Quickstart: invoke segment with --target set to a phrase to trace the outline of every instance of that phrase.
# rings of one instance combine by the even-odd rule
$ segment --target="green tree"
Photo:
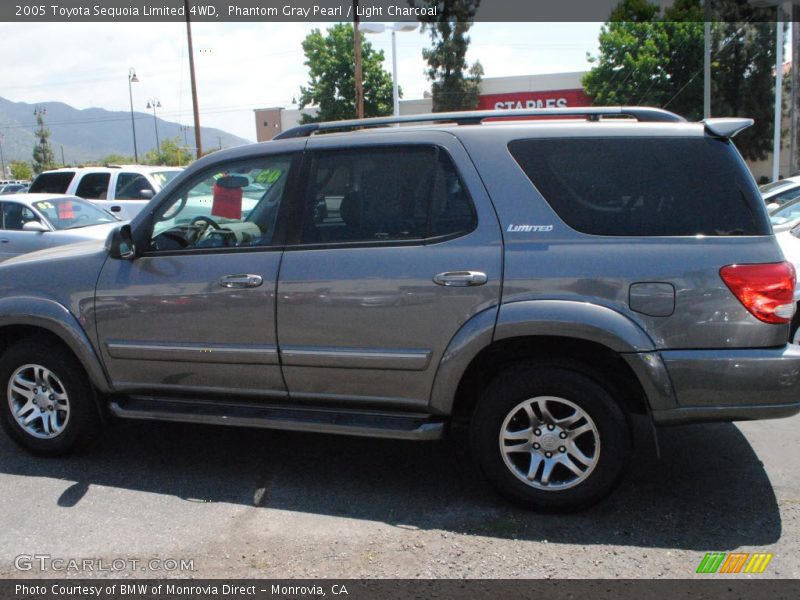
[[[431,83],[433,111],[438,112],[465,110],[472,110],[478,106],[481,80],[484,72],[481,63],[477,61],[468,67],[465,57],[471,40],[467,34],[480,4],[480,0],[409,0],[412,6],[437,7],[436,16],[422,17],[423,31],[429,32],[432,47],[423,49],[423,58],[428,62],[427,76]]]
[[[30,164],[26,162],[18,160],[14,160],[9,165],[10,172],[13,179],[20,180],[28,180],[32,179],[33,171]]]
[[[657,6],[647,0],[623,0],[616,8],[610,21],[601,28],[598,55],[588,57],[593,66],[583,79],[584,87],[596,105],[647,105],[665,108],[695,121],[703,117],[703,31],[704,9],[702,0],[678,0],[661,15]],[[755,118],[756,125],[738,135],[735,142],[746,159],[762,159],[770,148],[772,132],[772,106],[774,96],[775,23],[753,22],[764,19],[745,3],[733,3],[726,0],[712,0],[708,9],[712,24],[712,116],[745,116]]]
[[[645,0],[625,0],[616,7],[611,20],[600,29],[598,56],[589,56],[589,61],[594,65],[582,80],[586,91],[596,105],[644,105],[666,107],[690,119],[702,118],[702,92],[703,28],[700,0],[678,0],[662,21],[658,7]]]
[[[38,128],[35,133],[37,141],[33,149],[33,169],[36,174],[49,169],[54,165],[54,155],[49,140],[50,134],[49,130],[44,126],[43,111],[36,110],[36,116]]]
[[[713,116],[740,116],[753,118],[756,124],[737,135],[735,143],[745,157],[751,159],[764,159],[772,149],[774,124],[776,41],[776,22],[765,22],[765,17],[774,18],[774,7],[765,14],[746,3],[737,4],[717,1],[711,3],[721,19],[712,29],[712,76],[711,107]]]
[[[111,153],[99,161],[100,164],[110,164],[112,165],[131,164],[134,162],[134,158],[130,156],[126,156],[118,153]]]
[[[179,135],[174,138],[169,138],[161,141],[160,148],[160,152],[155,149],[150,150],[143,156],[143,164],[150,165],[179,166],[184,166],[192,162],[193,156],[191,152],[181,145]]]
[[[302,44],[306,59],[305,64],[309,69],[309,83],[300,89],[300,108],[315,104],[320,110],[315,118],[304,114],[301,122],[331,121],[355,118],[355,73],[353,56],[354,40],[353,25],[340,23],[327,30],[325,35],[318,29],[314,29],[305,39]],[[392,80],[390,73],[383,69],[384,53],[373,49],[372,44],[361,35],[362,76],[364,95],[364,113],[366,117],[391,115],[393,107]]]

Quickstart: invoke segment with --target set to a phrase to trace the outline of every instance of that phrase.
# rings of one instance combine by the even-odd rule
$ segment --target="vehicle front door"
[[[107,201],[94,202],[109,211],[122,220],[129,220],[136,216],[147,204],[156,192],[153,186],[143,174],[125,171],[117,173],[113,186],[113,198]]]
[[[108,259],[101,273],[96,292],[96,313],[98,337],[102,358],[116,390],[165,395],[173,393],[223,396],[282,397],[287,395],[279,367],[275,321],[275,289],[285,235],[281,223],[299,155],[288,151],[277,155],[259,155],[215,164],[189,178],[155,208],[153,217],[143,220],[147,243],[140,256],[133,261]]]
[[[435,374],[449,342],[470,318],[483,311],[496,309],[500,298],[502,242],[499,224],[479,177],[462,146],[453,136],[443,133],[397,132],[364,137],[356,142],[349,136],[315,136],[308,142],[303,178],[306,184],[295,220],[300,223],[283,257],[279,281],[278,322],[283,371],[292,400],[426,409]]]
[[[20,203],[9,201],[3,201],[0,205],[0,213],[2,217],[0,221],[0,261],[22,254],[48,247],[47,233],[39,232],[24,231],[23,227],[26,222],[40,220],[30,208]]]

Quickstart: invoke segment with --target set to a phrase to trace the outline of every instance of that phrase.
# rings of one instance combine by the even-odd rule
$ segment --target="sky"
[[[134,110],[145,112],[148,99],[156,98],[162,103],[157,116],[184,124],[192,124],[192,108],[188,66],[185,23],[82,23],[0,24],[4,50],[0,63],[1,80],[0,95],[12,101],[30,102],[60,101],[78,108],[100,107],[110,110],[130,110],[127,75],[129,67],[134,67],[140,82],[133,85]],[[332,24],[286,23],[192,23],[201,125],[219,128],[249,140],[255,140],[254,108],[278,106],[289,107],[299,96],[299,89],[308,79],[301,42],[314,27],[324,29]],[[486,77],[493,77],[588,70],[587,53],[596,54],[600,23],[476,23],[470,31],[472,41],[467,59],[482,62]],[[398,79],[405,99],[421,98],[430,85],[424,74],[426,65],[420,51],[430,43],[428,35],[417,32],[397,33]],[[386,70],[391,70],[391,35],[387,33],[366,36],[375,48],[384,50]]]

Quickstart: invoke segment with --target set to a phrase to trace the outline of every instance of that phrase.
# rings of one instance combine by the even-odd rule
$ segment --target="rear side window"
[[[576,230],[589,234],[613,236],[689,236],[768,235],[771,231],[760,194],[730,142],[708,138],[572,138],[517,140],[509,144],[509,150],[528,177],[563,221]]]
[[[30,193],[66,193],[69,186],[74,176],[74,172],[57,172],[43,173],[37,176],[33,182],[29,190]]]
[[[91,199],[106,199],[110,177],[110,173],[87,173],[81,180],[75,193],[79,197]]]
[[[430,146],[366,148],[316,152],[309,184],[305,197],[302,243],[336,243],[417,240],[459,235],[470,232],[477,224],[474,208],[449,156],[438,148]]]

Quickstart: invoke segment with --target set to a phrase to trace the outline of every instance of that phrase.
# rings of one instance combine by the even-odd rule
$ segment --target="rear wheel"
[[[474,454],[482,470],[502,495],[529,508],[545,511],[571,511],[589,506],[610,492],[622,472],[629,452],[630,434],[625,417],[607,389],[573,367],[521,364],[502,372],[485,388],[474,413],[471,426],[471,440]]]
[[[0,358],[0,389],[3,397],[0,403],[0,422],[11,438],[24,448],[34,453],[46,455],[61,455],[93,440],[100,428],[100,420],[94,400],[94,392],[80,363],[67,351],[50,343],[24,340],[9,348]]]

